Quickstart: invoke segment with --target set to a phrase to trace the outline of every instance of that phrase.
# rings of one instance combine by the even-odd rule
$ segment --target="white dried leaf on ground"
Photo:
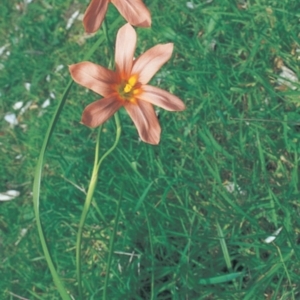
[[[297,60],[300,60],[300,48],[297,48],[295,51],[298,56],[297,55]]]
[[[23,105],[23,101],[19,101],[17,102],[13,105],[13,109],[16,110],[20,109]]]
[[[55,70],[55,72],[57,72],[61,71],[64,67],[63,65],[58,65]]]
[[[294,72],[288,68],[284,66],[281,67],[282,72],[278,75],[280,76],[277,81],[279,85],[284,85],[292,89],[292,90],[296,90],[298,86],[293,83],[298,83],[298,78]]]
[[[1,56],[10,44],[7,44],[1,47],[0,48],[0,56]]]
[[[195,6],[193,2],[186,2],[186,4],[187,8],[191,9],[195,9]]]
[[[26,90],[29,91],[30,91],[31,85],[31,83],[26,82],[24,85]]]
[[[240,188],[241,187],[237,185],[232,182],[230,182],[226,180],[223,184],[223,185],[225,188],[229,193],[232,193],[236,191],[240,194],[245,196],[246,192]]]
[[[275,231],[276,232],[273,232],[271,236],[269,236],[265,239],[264,240],[265,243],[270,243],[274,241],[279,234],[283,228],[284,227],[280,227],[280,228]]]
[[[66,27],[66,30],[70,29],[76,19],[79,15],[80,11],[78,10],[74,12],[68,20]]]
[[[10,113],[7,113],[4,117],[5,121],[7,121],[12,127],[16,125],[18,125],[18,120],[16,114],[12,113],[8,112]]]
[[[20,192],[15,190],[8,190],[8,191],[1,193],[0,194],[0,201],[8,201],[12,200],[20,195]]]
[[[41,106],[41,108],[45,108],[49,106],[50,104],[50,99],[46,99]]]
[[[29,109],[30,105],[31,107],[32,101],[28,101],[21,109],[20,111],[20,115],[24,114],[27,109]]]
[[[25,235],[27,234],[28,230],[27,228],[22,228],[20,231],[19,237],[17,241],[15,242],[15,246],[17,246]]]

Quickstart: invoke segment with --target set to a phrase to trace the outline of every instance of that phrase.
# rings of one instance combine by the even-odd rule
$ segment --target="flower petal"
[[[185,104],[176,96],[164,90],[149,85],[145,85],[141,87],[142,92],[139,96],[138,94],[138,99],[148,102],[169,111],[181,111],[185,109]]]
[[[153,47],[148,50],[136,59],[134,62],[132,70],[132,74],[138,74],[139,76],[138,81],[143,84],[147,84],[158,70],[169,60],[172,54],[173,50],[173,46],[172,42],[167,44],[160,44]]]
[[[129,102],[125,103],[125,108],[133,121],[138,131],[141,140],[147,143],[155,145],[159,143],[160,139],[161,128],[152,105],[147,102],[137,100],[134,104]]]
[[[108,119],[122,106],[122,102],[118,100],[116,95],[112,95],[112,96],[98,100],[88,105],[83,112],[81,122],[86,126],[94,128],[101,125],[102,124]]]
[[[126,79],[130,76],[133,62],[134,52],[135,52],[137,36],[135,31],[131,25],[127,23],[119,29],[116,40],[115,59],[117,72],[121,75],[121,77]]]
[[[104,19],[108,6],[109,1],[107,0],[92,0],[86,11],[84,16],[83,21],[84,26],[87,33],[92,33],[98,30],[100,27]]]
[[[69,70],[74,81],[83,86],[90,89],[99,94],[106,97],[113,93],[112,85],[116,83],[117,79],[116,73],[103,67],[90,62],[80,62],[82,63],[74,64],[69,66]]]
[[[132,25],[142,27],[150,27],[151,25],[151,16],[149,11],[146,6],[145,6],[141,0],[111,0],[111,1],[116,7],[119,11],[122,16]]]

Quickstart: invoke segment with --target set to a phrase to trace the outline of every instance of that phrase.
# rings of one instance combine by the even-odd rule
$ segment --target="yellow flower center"
[[[135,100],[135,96],[139,93],[140,93],[139,87],[139,83],[137,81],[138,77],[137,75],[133,75],[127,80],[125,80],[121,82],[117,89],[119,95],[122,100],[124,100],[134,102]]]

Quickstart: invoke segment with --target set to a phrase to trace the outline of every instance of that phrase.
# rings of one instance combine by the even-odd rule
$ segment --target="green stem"
[[[82,235],[83,229],[85,222],[90,206],[92,200],[96,185],[99,171],[101,164],[106,157],[115,149],[119,141],[121,132],[121,127],[119,118],[118,113],[115,113],[116,133],[116,138],[114,143],[112,147],[108,150],[104,154],[100,159],[98,159],[99,147],[100,133],[99,133],[96,146],[95,154],[95,158],[93,170],[89,186],[82,213],[81,217],[78,231],[77,235],[76,248],[76,268],[78,284],[78,290],[80,299],[83,299],[82,281],[81,272],[81,251]]]
[[[121,202],[123,194],[123,188],[122,186],[120,197],[118,202],[116,216],[114,222],[114,227],[113,232],[111,236],[110,243],[108,260],[107,264],[105,280],[103,292],[103,300],[106,300],[107,298],[107,290],[109,279],[110,270],[112,261],[114,245],[116,235],[118,226],[118,224],[120,213]]]

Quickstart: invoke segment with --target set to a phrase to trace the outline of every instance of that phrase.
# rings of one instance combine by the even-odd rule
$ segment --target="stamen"
[[[134,89],[133,91],[133,95],[137,95],[141,93],[141,90],[139,89]]]
[[[130,77],[128,81],[128,84],[132,86],[133,87],[137,82],[137,75],[134,75]]]
[[[124,92],[127,93],[129,93],[132,89],[133,86],[128,83],[127,83],[124,88]]]
[[[126,80],[122,81],[117,87],[117,91],[119,95],[120,99],[132,102],[132,103],[136,101],[134,97],[141,93],[140,86],[139,84],[138,86],[138,76],[136,75],[132,75],[131,77]]]
[[[126,93],[127,93],[131,92],[133,88],[137,82],[137,75],[134,75],[130,77],[124,87],[123,91]]]

